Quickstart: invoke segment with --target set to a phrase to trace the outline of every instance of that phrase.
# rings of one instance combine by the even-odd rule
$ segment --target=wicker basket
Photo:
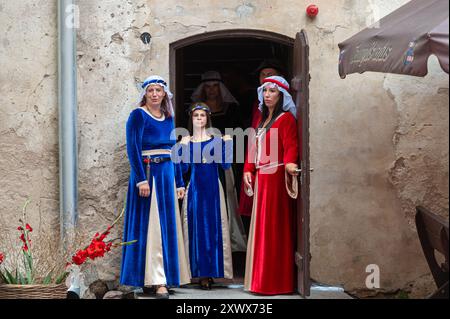
[[[20,285],[0,284],[0,299],[65,299],[67,292],[67,288],[65,284],[55,285]]]

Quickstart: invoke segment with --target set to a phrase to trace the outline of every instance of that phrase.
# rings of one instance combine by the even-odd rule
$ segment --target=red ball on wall
[[[309,5],[306,10],[308,16],[312,18],[317,16],[319,11],[319,10],[318,6],[311,4],[313,5]]]

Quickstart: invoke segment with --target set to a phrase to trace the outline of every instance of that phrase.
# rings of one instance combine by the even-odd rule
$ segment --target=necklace
[[[205,137],[197,138],[193,137],[192,140],[194,142],[203,142],[208,140],[212,137],[207,135]]]
[[[146,105],[144,106],[147,111],[153,116],[156,118],[160,119],[161,118],[164,116],[163,112],[160,111],[160,115],[158,116],[153,113],[151,109],[152,108],[150,108]]]

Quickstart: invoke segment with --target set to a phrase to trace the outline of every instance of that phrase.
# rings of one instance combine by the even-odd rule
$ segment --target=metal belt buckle
[[[154,163],[160,163],[161,162],[161,158],[160,157],[156,157],[155,159],[154,157]]]

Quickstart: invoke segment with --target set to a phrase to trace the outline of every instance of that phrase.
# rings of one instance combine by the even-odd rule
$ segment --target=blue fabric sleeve
[[[180,163],[174,163],[175,175],[176,186],[177,190],[179,188],[185,187],[183,179],[182,168],[182,164]]]
[[[231,139],[229,140],[223,140],[222,145],[222,154],[223,160],[221,164],[222,168],[225,170],[229,169],[230,168],[232,163],[233,163],[233,140]]]
[[[188,172],[190,163],[189,159],[190,157],[190,144],[183,144],[179,143],[178,142],[175,156],[176,160],[176,163],[179,163],[180,169],[181,174],[185,174]]]
[[[183,178],[183,174],[188,170],[188,166],[185,162],[184,158],[186,157],[184,152],[187,146],[180,143],[176,143],[172,149],[172,155],[171,153],[173,163],[174,163],[175,176],[176,186],[178,188],[185,187],[184,181]]]
[[[138,110],[134,110],[130,115],[126,124],[126,140],[127,152],[132,172],[135,176],[136,180],[136,184],[147,180],[145,171],[143,166],[142,157],[142,142],[144,130],[144,120],[142,112]]]

